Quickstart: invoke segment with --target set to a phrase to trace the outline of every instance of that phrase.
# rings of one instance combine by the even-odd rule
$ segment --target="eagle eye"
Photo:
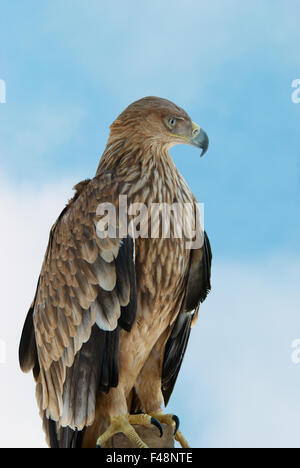
[[[170,129],[172,129],[176,126],[177,120],[176,118],[172,117],[171,116],[168,120],[168,125]]]

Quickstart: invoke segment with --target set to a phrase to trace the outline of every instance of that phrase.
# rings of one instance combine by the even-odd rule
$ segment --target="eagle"
[[[32,371],[36,384],[36,397],[48,445],[52,448],[91,448],[108,447],[114,434],[123,433],[137,448],[148,448],[133,426],[157,426],[161,434],[163,423],[173,427],[176,439],[184,448],[189,445],[179,428],[179,417],[164,412],[174,388],[186,350],[192,326],[196,321],[200,304],[205,300],[210,290],[212,254],[208,237],[202,225],[197,201],[169,154],[169,149],[176,144],[192,145],[202,150],[201,156],[207,151],[209,143],[207,134],[194,122],[184,110],[168,100],[156,97],[145,97],[128,106],[111,125],[109,138],[94,178],[82,181],[74,187],[75,194],[65,207],[52,228],[35,295],[25,321],[19,347],[19,359],[22,372]],[[169,226],[162,235],[163,225],[168,217],[165,207],[177,207],[188,206],[188,210],[169,210]],[[189,227],[183,232],[177,229],[180,224]]]

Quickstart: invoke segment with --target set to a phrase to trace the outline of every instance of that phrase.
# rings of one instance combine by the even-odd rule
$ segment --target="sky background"
[[[67,0],[16,1],[0,0],[0,78],[6,81],[6,104],[0,104],[0,184],[1,206],[0,256],[3,266],[0,276],[2,311],[0,318],[0,338],[6,345],[6,360],[0,366],[0,399],[1,429],[0,446],[45,446],[34,399],[34,387],[31,376],[25,376],[18,370],[17,346],[25,315],[33,297],[50,227],[72,193],[72,186],[78,181],[94,175],[109,133],[109,125],[128,104],[144,96],[154,95],[170,99],[185,109],[208,133],[211,143],[209,151],[201,160],[196,149],[180,145],[170,151],[174,160],[200,202],[205,203],[205,223],[214,252],[213,291],[203,306],[197,327],[193,331],[182,372],[169,408],[181,417],[183,431],[195,447],[300,447],[299,425],[300,409],[300,366],[291,361],[292,341],[300,338],[299,287],[300,259],[299,241],[300,163],[299,133],[300,105],[292,102],[292,81],[300,78],[299,31],[300,3],[296,0],[222,0],[177,2],[166,0],[147,2],[133,0],[112,2]]]

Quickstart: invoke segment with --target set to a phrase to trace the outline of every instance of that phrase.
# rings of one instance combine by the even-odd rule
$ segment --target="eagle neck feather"
[[[135,144],[136,139],[122,139],[110,138],[99,164],[97,175],[105,171],[112,171],[115,175],[131,185],[135,183],[146,186],[151,186],[151,191],[156,192],[161,192],[164,186],[166,190],[162,192],[169,192],[167,199],[172,198],[177,189],[181,190],[183,180],[176,167],[169,153],[169,144],[164,145],[156,140],[145,139],[142,144]],[[161,199],[160,195],[164,194],[157,194]]]

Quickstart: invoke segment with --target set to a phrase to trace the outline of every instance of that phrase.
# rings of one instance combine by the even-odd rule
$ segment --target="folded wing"
[[[81,430],[94,421],[96,397],[99,389],[105,392],[118,384],[118,367],[119,335],[122,328],[129,332],[136,317],[136,286],[134,256],[134,241],[130,236],[100,239],[97,233],[97,209],[100,203],[113,202],[117,214],[120,186],[111,173],[105,173],[79,184],[74,198],[65,209],[52,229],[34,301],[26,319],[20,345],[20,366],[26,373],[33,368],[37,384],[37,397],[41,411],[46,418],[57,423],[56,427],[67,426],[74,430]]]

